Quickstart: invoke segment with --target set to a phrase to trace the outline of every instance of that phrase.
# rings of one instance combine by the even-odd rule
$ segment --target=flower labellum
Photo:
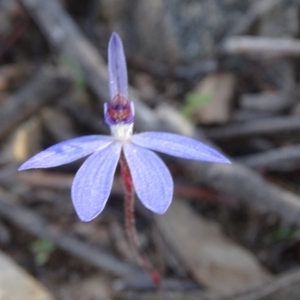
[[[102,212],[110,194],[114,176],[121,154],[124,155],[130,171],[136,193],[141,202],[150,210],[159,214],[163,214],[171,204],[173,193],[173,181],[170,173],[164,163],[152,150],[171,155],[188,159],[222,163],[231,163],[228,159],[212,148],[200,142],[185,136],[163,132],[148,132],[133,134],[134,116],[134,103],[128,100],[128,88],[127,69],[122,42],[117,34],[113,33],[110,39],[108,49],[108,65],[109,85],[111,101],[104,104],[104,118],[111,131],[111,136],[99,135],[84,136],[68,140],[55,145],[37,154],[22,164],[18,170],[53,167],[72,162],[86,156],[90,155],[82,165],[75,176],[71,190],[73,204],[80,219],[86,222],[93,219]]]

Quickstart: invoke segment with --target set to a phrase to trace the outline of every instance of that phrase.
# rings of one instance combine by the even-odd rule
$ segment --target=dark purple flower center
[[[104,115],[105,121],[109,126],[121,123],[130,124],[134,123],[134,118],[132,108],[132,104],[125,98],[121,95],[119,94],[114,97],[114,98],[110,103],[106,103],[105,107]]]

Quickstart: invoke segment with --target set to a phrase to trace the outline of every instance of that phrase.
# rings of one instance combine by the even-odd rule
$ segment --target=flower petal
[[[153,152],[141,147],[135,145],[131,143],[126,143],[123,147],[125,157],[129,167],[133,181],[136,193],[142,203],[150,210],[159,214],[163,214],[167,209],[171,203],[173,194],[173,180],[169,171],[163,161]]]
[[[34,168],[44,168],[53,167],[69,163],[83,157],[88,155],[97,150],[107,147],[113,141],[112,137],[108,136],[94,135],[90,135],[72,139],[59,143],[37,154],[25,162],[20,166],[18,170],[22,170]]]
[[[131,141],[136,144],[140,146],[164,153],[174,156],[184,158],[211,162],[230,163],[230,160],[212,148],[194,139],[180,135],[170,133],[160,132],[147,132],[138,134],[132,136]]]
[[[128,93],[128,85],[127,70],[123,47],[122,42],[120,38],[117,33],[113,33],[110,39],[108,49],[108,64],[109,84],[111,100],[117,95],[120,94],[127,99]]]
[[[87,159],[76,174],[72,186],[72,192],[71,190],[73,204],[80,219],[85,222],[92,220],[103,210],[110,193],[117,164],[119,160],[120,152],[122,147],[120,143],[114,143],[101,150],[96,152]]]

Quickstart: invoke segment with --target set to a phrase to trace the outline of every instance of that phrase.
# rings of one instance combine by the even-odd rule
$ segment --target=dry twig
[[[255,168],[260,168],[275,171],[292,171],[300,168],[300,145],[291,145],[282,148],[266,151],[262,153],[254,154],[238,158],[237,161],[247,166]]]
[[[43,106],[55,100],[70,88],[70,80],[66,73],[54,68],[46,67],[39,71],[29,83],[14,95],[9,98],[3,103],[1,104],[0,115],[0,139],[4,138],[5,136],[19,124],[34,114]]]
[[[250,292],[244,295],[239,297],[233,298],[233,300],[254,300],[265,299],[265,297],[279,291],[300,281],[300,271],[296,269],[296,271],[291,272],[279,276],[275,279],[271,281],[267,284],[261,286],[254,289]]]
[[[15,224],[22,229],[36,236],[43,238],[47,238],[53,241],[57,247],[82,260],[90,264],[95,267],[99,268],[117,276],[126,276],[137,273],[137,269],[119,260],[115,257],[97,248],[97,249],[74,237],[69,236],[66,234],[53,230],[46,220],[29,209],[19,205],[17,199],[1,191],[0,200],[0,215],[5,219]]]
[[[276,7],[283,3],[284,0],[263,0],[259,1],[254,1],[252,6],[245,15],[242,16],[241,19],[236,22],[233,26],[231,30],[228,34],[228,36],[245,34],[256,20],[263,15],[267,13]]]
[[[300,42],[298,39],[290,38],[279,38],[261,37],[239,36],[237,37],[229,37],[225,40],[223,45],[223,49],[226,53],[233,54],[259,55],[274,56],[300,56]]]
[[[259,120],[251,121],[239,122],[225,126],[210,129],[206,129],[205,132],[212,140],[221,141],[242,138],[247,138],[252,136],[269,135],[277,135],[289,133],[299,132],[300,128],[300,118],[296,116],[281,116],[279,117],[271,117]]]

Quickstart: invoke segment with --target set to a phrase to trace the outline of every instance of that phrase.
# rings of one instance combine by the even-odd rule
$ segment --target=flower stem
[[[138,257],[139,262],[142,266],[149,274],[151,278],[153,283],[158,290],[161,288],[161,278],[159,272],[154,269],[150,261],[147,256],[143,251],[140,246],[137,233],[135,224],[134,207],[134,188],[130,171],[124,155],[122,152],[120,159],[121,175],[124,184],[125,192],[125,218],[126,230],[129,241],[130,242]]]

